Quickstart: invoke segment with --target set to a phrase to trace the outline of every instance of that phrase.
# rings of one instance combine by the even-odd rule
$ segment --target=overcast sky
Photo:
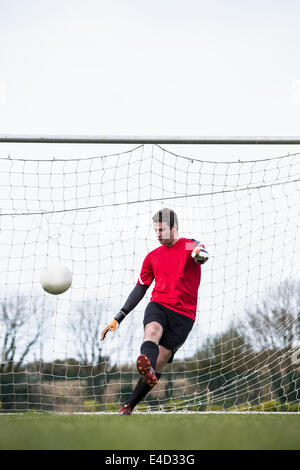
[[[300,3],[295,0],[280,1],[272,0],[217,0],[211,2],[199,0],[84,0],[0,0],[0,133],[44,134],[205,135],[299,135],[300,91],[300,31],[299,24]]]
[[[300,92],[300,3],[296,0],[217,0],[213,1],[186,0],[0,0],[0,134],[149,135],[190,136],[299,136]],[[24,156],[32,146],[0,144],[0,157],[12,152]],[[286,152],[283,148],[269,149],[255,152],[255,158]],[[294,219],[295,196],[289,194],[288,209],[284,206],[281,211],[290,210],[288,221]],[[286,237],[285,250],[295,250],[287,253],[283,260],[296,259],[296,249]],[[83,147],[70,146],[58,152],[74,157]],[[230,148],[230,159],[243,159],[246,155],[243,149],[240,153]],[[95,156],[100,151],[92,145],[85,154]],[[17,172],[18,164],[9,164],[4,160],[2,164]],[[18,193],[15,197],[27,204],[23,195]],[[209,159],[209,149],[199,155]],[[249,233],[260,233],[253,224]],[[208,237],[207,246],[212,249],[213,240]],[[17,183],[16,173],[8,180]],[[219,153],[214,159],[229,158]],[[33,179],[34,172],[31,167],[27,171]],[[294,237],[294,226],[290,227],[290,235]],[[288,200],[286,196],[278,199],[284,203]],[[35,234],[29,227],[25,234]],[[220,257],[226,251],[220,246]],[[289,174],[295,179],[292,166]],[[222,261],[215,252],[216,262]],[[8,200],[13,201],[11,189]],[[39,146],[38,157],[43,157]],[[275,204],[273,197],[266,200]],[[40,202],[40,195],[34,197]],[[299,146],[291,150],[299,151]]]

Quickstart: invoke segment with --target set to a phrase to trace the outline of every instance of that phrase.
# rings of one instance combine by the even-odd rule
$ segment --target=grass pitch
[[[175,415],[171,414],[161,415],[136,415],[119,417],[118,415],[59,415],[44,413],[27,413],[11,415],[0,415],[0,450],[90,450],[94,449],[117,450],[169,450],[254,449],[272,449],[289,450],[300,449],[300,415],[258,414],[223,414]]]

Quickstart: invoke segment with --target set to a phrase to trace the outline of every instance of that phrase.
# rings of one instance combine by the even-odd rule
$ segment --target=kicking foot
[[[150,387],[154,387],[157,384],[158,380],[155,374],[155,372],[151,365],[149,358],[146,355],[142,354],[138,356],[137,363],[137,368],[139,372],[142,376],[143,378]]]
[[[131,415],[132,413],[132,411],[130,403],[125,404],[119,411],[119,413],[120,417],[122,415]]]

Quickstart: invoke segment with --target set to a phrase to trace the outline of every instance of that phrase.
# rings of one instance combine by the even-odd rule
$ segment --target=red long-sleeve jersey
[[[151,300],[159,303],[164,306],[189,317],[195,320],[197,307],[198,291],[201,279],[201,265],[196,263],[191,254],[198,242],[192,239],[180,238],[174,245],[170,247],[163,245],[152,251],[147,255],[143,263],[139,279],[137,284],[142,284],[150,286],[155,278],[155,285],[152,292]],[[204,249],[205,247],[201,244]]]

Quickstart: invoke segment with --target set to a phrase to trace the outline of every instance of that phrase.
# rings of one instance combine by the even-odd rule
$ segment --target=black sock
[[[128,401],[130,403],[131,407],[132,410],[147,394],[151,389],[153,387],[150,387],[141,377],[138,381],[134,390]]]
[[[130,403],[131,407],[132,411],[136,405],[142,400],[153,387],[150,387],[141,377],[138,381],[136,386],[134,390],[127,403]],[[161,374],[157,373],[156,374],[158,380],[161,376]]]
[[[145,341],[141,346],[141,353],[146,355],[149,359],[151,363],[152,368],[155,370],[158,356],[159,352],[159,348],[157,344],[151,341]]]
[[[153,387],[149,386],[141,377],[138,381],[134,390],[128,401],[131,405],[132,409],[144,398]],[[155,370],[157,360],[159,352],[159,348],[157,344],[151,341],[145,341],[141,346],[141,353],[146,355],[149,359],[152,367]],[[157,378],[160,378],[161,374],[156,374]]]

